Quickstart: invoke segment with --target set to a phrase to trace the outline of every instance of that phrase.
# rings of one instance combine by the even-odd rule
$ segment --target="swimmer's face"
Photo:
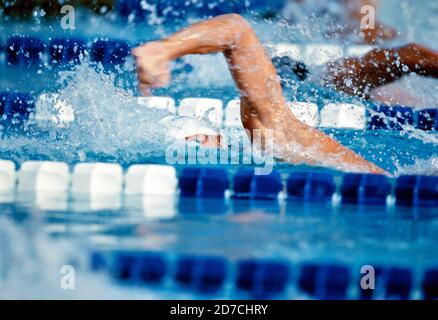
[[[200,134],[191,136],[185,138],[186,141],[195,141],[197,142],[204,147],[218,148],[222,147],[221,143],[221,139],[220,135],[209,135]]]

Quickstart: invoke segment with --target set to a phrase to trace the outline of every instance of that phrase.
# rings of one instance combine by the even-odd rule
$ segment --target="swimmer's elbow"
[[[235,13],[231,13],[227,14],[221,15],[222,18],[238,22],[246,22],[245,18],[239,14]]]
[[[235,13],[229,13],[231,14],[226,14],[221,16],[222,18],[228,20],[226,21],[235,25],[240,29],[251,29],[251,27],[249,23],[244,17],[239,14]]]

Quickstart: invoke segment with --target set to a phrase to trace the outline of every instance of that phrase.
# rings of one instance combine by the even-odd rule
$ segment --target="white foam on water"
[[[415,159],[414,164],[410,165],[406,165],[404,166],[397,163],[396,164],[397,169],[394,175],[396,176],[405,175],[421,175],[434,176],[438,176],[438,156],[434,156],[427,159]]]
[[[61,128],[54,123],[45,128],[46,136],[23,135],[0,139],[0,147],[4,153],[8,151],[20,160],[29,156],[46,157],[52,160],[75,161],[85,161],[88,153],[107,155],[115,157],[119,154],[123,155],[122,160],[128,161],[137,159],[139,155],[146,155],[159,156],[164,154],[163,144],[166,128],[159,124],[159,120],[168,115],[167,110],[149,109],[137,103],[136,97],[130,92],[115,85],[115,74],[107,74],[84,63],[71,71],[60,72],[59,81],[64,85],[57,93],[60,99],[73,108],[74,120]]]
[[[166,113],[155,110],[149,110],[138,104],[136,98],[129,92],[115,85],[114,75],[96,71],[85,65],[81,65],[75,71],[62,73],[60,78],[68,84],[58,93],[68,104],[72,105],[76,119],[68,129],[69,143],[89,146],[92,150],[111,153],[117,150],[129,148],[143,142],[153,142],[162,131],[157,123]]]
[[[410,131],[406,130],[403,126],[403,129],[405,129],[404,133],[406,133],[410,138],[414,138],[420,140],[424,143],[429,144],[433,144],[437,146],[438,146],[438,135],[425,131],[417,129],[409,130]]]

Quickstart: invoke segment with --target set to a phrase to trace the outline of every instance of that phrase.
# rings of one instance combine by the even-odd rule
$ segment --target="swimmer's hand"
[[[137,75],[139,83],[139,90],[145,95],[150,95],[150,89],[155,88],[164,87],[168,85],[170,81],[170,72],[168,51],[162,42],[157,41],[155,42],[150,42],[142,46],[136,48],[131,51],[135,59],[137,67]]]

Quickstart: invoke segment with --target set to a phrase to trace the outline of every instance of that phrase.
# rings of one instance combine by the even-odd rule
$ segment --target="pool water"
[[[339,204],[344,173],[325,168],[279,163],[273,165],[284,187],[290,174],[312,171],[333,176],[336,189],[333,201],[323,202],[285,199],[285,192],[275,199],[244,199],[228,196],[218,199],[182,197],[178,194],[169,196],[127,196],[122,193],[111,196],[92,196],[76,197],[70,192],[12,192],[0,194],[0,284],[0,298],[209,298],[364,298],[365,293],[359,288],[362,265],[373,265],[384,274],[372,298],[422,299],[427,293],[436,298],[436,278],[438,210],[432,189],[432,206],[395,206],[394,179],[390,180],[391,190],[387,205]],[[134,164],[167,164],[165,156],[164,130],[157,123],[165,113],[138,105],[134,68],[131,58],[117,65],[97,66],[88,55],[80,66],[53,65],[50,61],[30,66],[6,64],[7,47],[0,59],[0,91],[29,93],[35,100],[42,93],[57,92],[73,106],[76,120],[67,127],[40,126],[30,118],[15,127],[5,120],[0,139],[0,159],[12,160],[18,167],[27,160],[61,161],[67,163],[71,172],[75,164],[87,162],[106,162],[119,164],[125,172]],[[438,175],[438,137],[435,131],[412,128],[408,130],[354,130],[333,128],[324,130],[342,143],[394,175]],[[0,26],[5,40],[16,34],[33,36],[47,43],[54,37],[91,39],[100,38],[122,39],[131,45],[161,36],[192,20],[188,19],[173,24],[132,22],[125,25],[116,19],[97,17],[84,10],[78,10],[77,30],[73,31],[60,30],[56,22],[38,22],[38,16],[32,21],[3,21]],[[185,97],[220,98],[225,104],[238,96],[222,58],[214,56],[182,59],[174,67],[174,81],[171,87],[153,92],[158,96],[171,96],[178,104]],[[284,90],[288,99],[316,103],[320,109],[329,102],[364,103],[370,110],[374,105],[295,81]],[[75,267],[75,290],[64,290],[60,285],[65,265]],[[270,35],[262,30],[269,24],[280,30],[283,23],[260,20],[251,21],[264,39]],[[230,181],[242,169],[242,165],[223,164],[214,167],[223,169]],[[272,38],[283,41],[304,35],[287,29],[276,33]],[[433,93],[437,83],[429,79],[422,89]],[[180,165],[176,167],[180,182],[186,166]]]

